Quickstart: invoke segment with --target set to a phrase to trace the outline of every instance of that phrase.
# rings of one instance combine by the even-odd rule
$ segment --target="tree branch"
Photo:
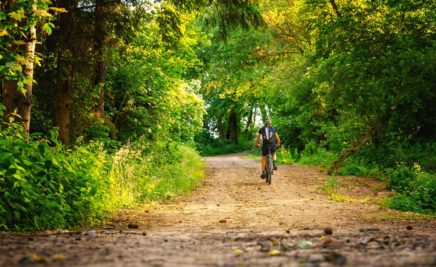
[[[340,18],[342,18],[342,14],[341,14],[335,1],[336,0],[329,0],[330,3],[337,16]]]
[[[343,162],[349,157],[353,154],[358,151],[366,144],[374,138],[381,127],[382,127],[386,117],[382,117],[365,132],[361,139],[357,142],[351,147],[346,150],[333,164],[329,171],[329,174],[331,174],[338,170]]]

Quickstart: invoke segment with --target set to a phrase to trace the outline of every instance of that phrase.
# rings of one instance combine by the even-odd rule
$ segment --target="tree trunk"
[[[229,138],[232,142],[234,144],[238,144],[238,117],[236,112],[233,108],[229,116],[229,129],[228,134],[229,132]]]
[[[224,124],[223,123],[223,119],[221,116],[217,118],[217,128],[219,136],[222,139],[227,139],[226,128]]]
[[[106,55],[106,51],[107,25],[106,21],[109,15],[109,11],[108,2],[105,0],[96,0],[96,4],[94,16],[94,47],[96,60],[95,69],[95,74],[94,85],[98,88],[99,92],[97,105],[94,107],[93,112],[94,116],[99,119],[103,119],[103,124],[109,127],[111,137],[114,138],[117,136],[116,127],[105,114],[104,110],[105,106],[105,85],[107,73]]]
[[[249,133],[248,132],[253,121],[254,121],[253,118],[255,108],[255,104],[252,104],[249,111],[247,119],[247,125],[246,123],[245,133]]]
[[[35,25],[31,25],[29,29],[28,36],[23,47],[24,52],[26,56],[26,62],[22,66],[24,76],[26,80],[24,84],[23,91],[18,87],[17,81],[13,80],[3,80],[3,103],[6,109],[4,119],[7,121],[10,116],[16,111],[16,112],[19,117],[15,119],[22,124],[25,132],[29,134],[31,115],[32,92],[33,84],[34,62],[36,42],[36,29]]]
[[[55,122],[59,130],[59,140],[65,144],[70,144],[71,128],[71,121],[72,117],[71,113],[71,109],[73,86],[74,69],[72,60],[74,52],[73,53],[74,48],[69,44],[63,43],[63,40],[68,40],[72,33],[75,25],[74,21],[73,12],[61,13],[58,19],[59,28],[51,35],[48,41],[48,49],[57,55],[57,67],[54,84],[56,85],[54,98],[54,116]],[[66,9],[67,10],[77,6],[77,0],[63,0],[58,2],[57,7]]]
[[[98,102],[94,109],[94,113],[97,118],[104,118],[104,103],[105,91],[106,71],[105,46],[106,31],[105,30],[105,15],[107,7],[105,5],[105,0],[96,0],[95,14],[94,19],[94,47],[96,60],[95,71],[95,75],[94,84],[99,90]]]
[[[69,63],[67,68],[68,72],[66,79],[62,83],[57,89],[55,93],[55,118],[56,124],[59,129],[59,139],[65,144],[70,144],[70,135],[71,113],[71,96],[73,88],[73,67],[72,63]]]

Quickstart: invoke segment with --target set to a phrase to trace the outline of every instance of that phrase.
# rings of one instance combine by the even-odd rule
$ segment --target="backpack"
[[[271,143],[275,141],[275,129],[272,127],[265,126],[259,131],[262,135],[262,136],[264,143]]]

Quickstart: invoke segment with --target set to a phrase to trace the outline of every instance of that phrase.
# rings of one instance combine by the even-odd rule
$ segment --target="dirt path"
[[[334,201],[318,189],[328,177],[315,168],[303,166],[282,166],[273,177],[273,185],[267,186],[259,177],[259,163],[239,155],[206,158],[207,176],[202,186],[193,193],[166,204],[153,203],[135,211],[127,210],[119,212],[108,225],[98,229],[52,234],[43,233],[30,235],[0,234],[0,266],[22,266],[28,264],[39,264],[43,266],[341,266],[436,266],[436,219],[415,220],[392,220],[411,215],[382,209],[375,203],[386,193],[379,182],[350,177],[341,178],[342,188],[333,195]],[[332,228],[332,235],[323,234],[326,228]]]

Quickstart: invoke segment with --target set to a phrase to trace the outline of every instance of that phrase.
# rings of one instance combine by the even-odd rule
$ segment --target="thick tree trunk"
[[[106,54],[106,48],[107,28],[108,26],[106,22],[108,18],[109,14],[109,9],[107,0],[96,0],[96,4],[94,18],[94,47],[96,60],[95,69],[95,75],[94,84],[99,90],[98,101],[96,105],[93,110],[94,116],[99,119],[103,119],[103,124],[109,127],[110,133],[112,138],[116,138],[116,127],[105,114],[104,110],[105,108],[105,85],[107,73]]]
[[[97,118],[104,118],[104,104],[105,93],[106,71],[105,46],[106,31],[105,30],[105,15],[107,7],[105,5],[105,0],[96,0],[95,14],[94,19],[94,47],[96,60],[94,85],[99,88],[99,93],[98,102],[94,109],[94,113]]]
[[[65,144],[70,144],[71,126],[71,109],[73,86],[74,69],[72,60],[73,50],[72,46],[68,44],[61,44],[62,40],[68,40],[74,28],[74,21],[73,12],[61,13],[58,19],[59,28],[51,35],[48,41],[49,43],[48,47],[53,53],[57,53],[57,69],[55,77],[56,81],[55,82],[56,86],[55,91],[54,119],[59,130],[59,139]],[[61,8],[70,9],[78,5],[76,0],[63,0],[58,3],[57,7]]]
[[[69,62],[68,69],[68,73],[66,78],[63,82],[57,89],[55,95],[55,120],[57,125],[59,129],[59,139],[65,144],[70,144],[70,135],[71,113],[71,96],[73,88],[73,65]]]
[[[3,103],[6,109],[4,119],[7,121],[12,114],[16,111],[19,116],[15,121],[21,122],[26,133],[29,133],[31,115],[32,93],[33,84],[34,62],[36,42],[36,28],[34,24],[29,28],[28,37],[25,41],[25,44],[23,48],[26,56],[26,63],[22,65],[23,73],[26,79],[24,86],[24,93],[19,89],[17,81],[11,80],[3,80]]]
[[[229,129],[228,134],[229,132],[229,138],[232,142],[234,144],[238,144],[238,117],[236,112],[233,108],[229,116]]]

